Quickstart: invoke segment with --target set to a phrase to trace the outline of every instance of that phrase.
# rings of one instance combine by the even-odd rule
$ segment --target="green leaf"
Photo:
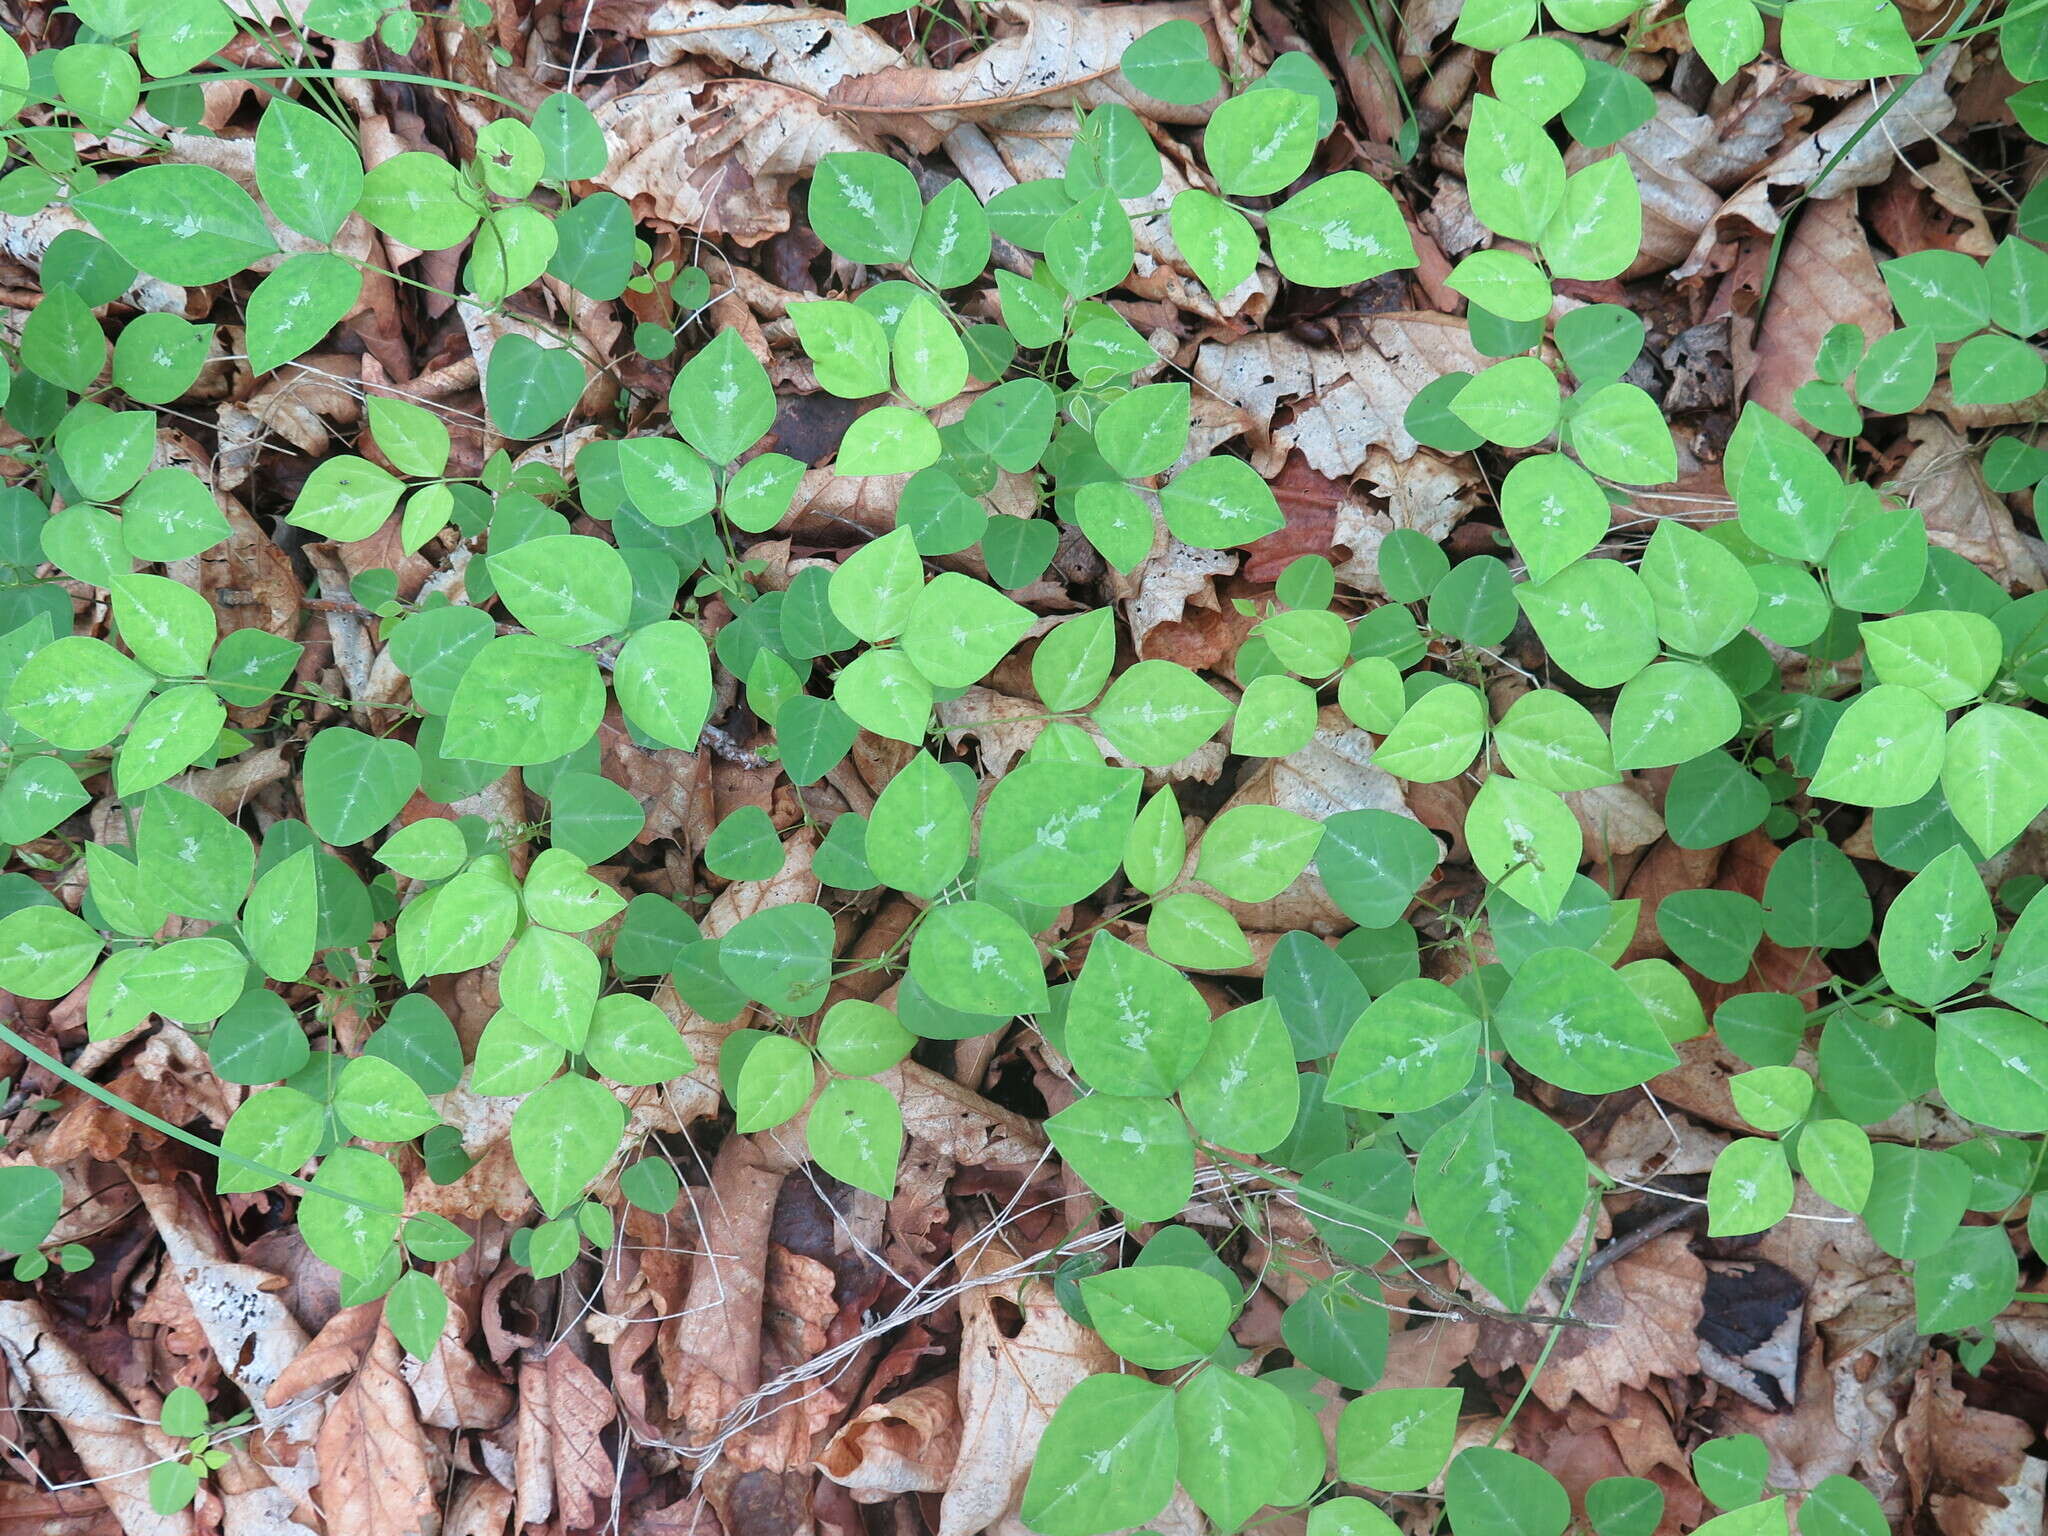
[[[420,1088],[399,1066],[378,1056],[363,1055],[346,1062],[336,1083],[333,1106],[337,1118],[348,1132],[369,1141],[396,1142],[410,1140],[440,1122]]]
[[[0,1222],[0,1249],[17,1254],[31,1253],[47,1238],[63,1208],[63,1187],[57,1173],[28,1163],[0,1169]]]
[[[504,336],[493,345],[485,368],[484,399],[492,422],[510,439],[536,438],[562,420],[575,407],[585,387],[584,370],[574,353],[563,347],[546,347],[524,335],[515,333]]]
[[[931,685],[899,649],[865,651],[845,667],[834,680],[834,701],[853,723],[889,739],[912,744],[921,743],[930,718],[933,696]]]
[[[1774,942],[1787,947],[1815,946],[1841,948],[1857,945],[1870,935],[1872,923],[1870,899],[1854,866],[1840,849],[1822,837],[1805,837],[1788,844],[1772,866],[1765,886],[1766,930]]]
[[[1265,216],[1275,264],[1288,281],[1313,287],[1343,287],[1416,264],[1413,242],[1399,208],[1385,186],[1360,171],[1340,171],[1318,178]]]
[[[1542,234],[1542,250],[1553,277],[1602,282],[1622,275],[1636,259],[1641,245],[1643,218],[1640,193],[1627,156],[1617,152],[1566,177],[1560,205]],[[1601,71],[1593,78],[1602,82],[1627,82],[1619,101],[1599,109],[1607,119],[1597,128],[1584,124],[1573,126],[1574,136],[1587,145],[1610,144],[1648,119],[1649,90],[1632,76],[1589,60],[1587,69]],[[1577,113],[1577,105],[1565,109],[1568,127]],[[1627,86],[1640,93],[1640,102],[1629,98]]]
[[[1047,1005],[1042,963],[1030,936],[1015,919],[999,908],[980,901],[957,901],[934,908],[926,916],[912,942],[909,975],[937,1003],[962,1013],[999,1019],[1036,1011]]]
[[[902,1112],[893,1093],[882,1084],[859,1079],[837,1079],[828,1083],[811,1111],[805,1128],[810,1154],[828,1175],[887,1200],[894,1196],[903,1129]]]
[[[1230,204],[1208,192],[1195,188],[1185,188],[1176,195],[1168,213],[1172,239],[1193,271],[1214,297],[1231,295],[1255,272],[1259,254],[1259,240],[1249,220]]]
[[[1987,1326],[2011,1304],[2019,1281],[2018,1261],[2011,1241],[2001,1225],[1961,1227],[1939,1250],[1917,1261],[1913,1276],[1917,1329],[1924,1334],[1952,1333]]]
[[[407,904],[400,912],[397,927],[401,965],[409,979],[475,969],[496,959],[510,940],[519,917],[518,899],[507,882],[494,873],[474,868]]]
[[[413,1358],[424,1361],[432,1355],[446,1326],[450,1307],[448,1296],[427,1272],[408,1269],[385,1296],[383,1314],[395,1338]]]
[[[583,1194],[615,1157],[626,1123],[625,1107],[607,1090],[592,1079],[570,1075],[558,1078],[531,1093],[515,1110],[510,1126],[510,1141],[516,1165],[545,1215],[559,1215]]]
[[[1056,282],[1073,298],[1088,298],[1118,285],[1129,274],[1135,257],[1135,243],[1128,215],[1111,192],[1103,191],[1075,204],[1053,222],[1046,236],[1046,267]]]
[[[1657,930],[1677,959],[1714,981],[1732,985],[1747,977],[1756,945],[1763,935],[1764,917],[1761,905],[1743,892],[1712,889],[1691,889],[1671,891],[1656,907]]]
[[[1113,668],[1116,636],[1113,611],[1102,607],[1071,618],[1047,632],[1032,654],[1031,671],[1034,689],[1047,710],[1055,713],[1084,708],[1099,695]]]
[[[1040,1443],[1023,1496],[1021,1518],[1029,1528],[1046,1536],[1091,1536],[1143,1524],[1164,1509],[1173,1492],[1179,1466],[1174,1423],[1175,1393],[1169,1388],[1135,1376],[1106,1373],[1083,1377],[1060,1401]]]
[[[486,763],[528,766],[560,759],[592,738],[603,715],[605,692],[595,656],[535,636],[513,635],[491,638],[475,653],[456,685],[449,709],[444,749],[449,755]]]
[[[382,161],[365,175],[356,211],[380,232],[403,245],[422,251],[439,251],[459,246],[476,228],[482,215],[481,196],[464,185],[459,169],[437,154],[410,150]]]
[[[1542,441],[1558,428],[1561,406],[1557,378],[1546,363],[1533,356],[1516,356],[1490,366],[1468,383],[1450,403],[1453,415],[1491,442],[1510,447],[1530,447]]]
[[[735,330],[724,330],[683,365],[669,393],[670,413],[680,435],[709,460],[730,464],[772,428],[776,401],[765,370]],[[792,317],[813,306],[803,305],[791,309]]]
[[[376,738],[346,727],[330,726],[314,734],[300,764],[307,821],[323,841],[340,847],[361,842],[391,823],[420,784],[417,752],[407,743]]]
[[[1268,1380],[1240,1375],[1219,1365],[1201,1371],[1177,1393],[1174,1405],[1180,1453],[1179,1476],[1186,1493],[1220,1530],[1236,1530],[1266,1505],[1288,1502],[1282,1491],[1294,1455],[1296,1406]],[[1314,1435],[1314,1456],[1319,1463],[1324,1452],[1320,1427]],[[1316,1465],[1311,1486],[1321,1483],[1322,1466]]]
[[[1278,1145],[1294,1127],[1300,1099],[1300,1080],[1286,1027],[1274,1002],[1269,999],[1227,1011],[1210,1024],[1208,1042],[1199,1061],[1178,1088],[1182,1108],[1206,1140],[1247,1153],[1263,1153]]]
[[[1096,1093],[1080,1099],[1045,1122],[1046,1131],[1060,1157],[1103,1199],[1135,1221],[1161,1221],[1178,1213],[1193,1191],[1193,1147],[1182,1119],[1166,1099],[1122,1098]]]
[[[981,204],[966,181],[954,181],[937,191],[923,211],[910,258],[915,271],[936,289],[959,287],[981,276],[987,266],[991,249],[990,229]]]
[[[902,648],[916,669],[938,688],[964,688],[980,680],[1010,652],[1037,620],[1035,614],[991,587],[959,572],[942,572],[915,594],[902,631]]]
[[[1193,1070],[1206,1048],[1210,1032],[1209,1008],[1195,988],[1177,969],[1105,933],[1091,941],[1087,959],[1067,1001],[1065,1047],[1076,1068],[1091,1085],[1107,1093],[1130,1097],[1170,1094]]]
[[[1583,831],[1571,811],[1552,791],[1495,773],[1484,781],[1467,814],[1466,833],[1476,867],[1503,892],[1547,919],[1556,915],[1583,854]]]
[[[1434,783],[1454,778],[1469,768],[1484,742],[1488,723],[1485,698],[1477,689],[1465,684],[1447,683],[1423,694],[1406,710],[1372,756],[1375,764],[1386,772],[1413,782]]]
[[[1487,1093],[1435,1132],[1421,1150],[1415,1176],[1416,1207],[1435,1240],[1509,1309],[1523,1308],[1578,1224],[1583,1203],[1583,1154],[1570,1134],[1534,1108],[1503,1094]]]
[[[1991,966],[1990,942],[1997,928],[1989,896],[1970,856],[1953,845],[1928,863],[1894,899],[1879,938],[1879,958],[1892,989],[1907,1000],[1931,1006],[1959,992]]]
[[[1810,787],[1812,794],[1849,804],[1878,807],[1910,804],[1931,789],[1941,773],[1946,722],[1942,709],[1917,688],[1880,683],[1857,697],[1836,723]]]
[[[829,977],[835,935],[830,916],[821,908],[809,902],[764,909],[740,921],[719,942],[718,958],[725,975],[750,998],[776,1012],[797,1018],[806,1015],[819,1006]]]
[[[914,538],[907,528],[899,528],[860,547],[833,570],[827,597],[833,614],[854,636],[872,643],[892,638],[904,628],[924,579]]]
[[[1794,1202],[1794,1184],[1781,1143],[1757,1138],[1741,1138],[1731,1143],[1715,1161],[1708,1188],[1709,1232],[1715,1236],[1737,1236],[1766,1230],[1785,1217]]]
[[[1814,1121],[1804,1128],[1797,1144],[1801,1171],[1817,1194],[1849,1212],[1861,1211],[1869,1196],[1874,1168],[1870,1140],[1861,1128],[1845,1120],[1831,1118]]]
[[[1338,1469],[1344,1480],[1372,1489],[1393,1492],[1418,1491],[1435,1481],[1449,1461],[1457,1432],[1461,1394],[1455,1389],[1419,1388],[1388,1388],[1366,1393],[1344,1405],[1337,1427],[1336,1450]]]
[[[1924,1260],[1940,1252],[1955,1237],[1968,1204],[1972,1178],[1968,1164],[1945,1152],[1880,1143],[1871,1146],[1874,1165],[1871,1193],[1862,1214],[1873,1239],[1882,1250],[1900,1259]]]
[[[1997,626],[1984,615],[1967,611],[1934,609],[1858,624],[1868,663],[1880,682],[1917,689],[1943,709],[1958,707],[1978,698],[1990,685],[2003,658],[2004,644]]]
[[[1728,1082],[1735,1107],[1749,1123],[1761,1130],[1775,1134],[1788,1130],[1802,1119],[1813,1100],[1814,1082],[1807,1073],[1791,1066],[1763,1066],[1730,1077]]]
[[[104,940],[81,919],[62,907],[37,905],[19,908],[0,919],[0,987],[24,997],[39,999],[60,999],[88,975],[101,956]]]
[[[882,884],[929,899],[936,896],[964,868],[970,849],[970,814],[953,779],[929,754],[916,752],[883,789],[871,810],[867,848],[869,867]]]
[[[1856,399],[1867,409],[1883,414],[1902,414],[1919,408],[1933,387],[1938,369],[1934,326],[1909,324],[1874,341],[1855,372]]]
[[[582,1051],[602,981],[601,964],[588,945],[578,938],[530,925],[505,958],[499,978],[504,1004],[520,1021],[566,1049]]]
[[[1782,15],[1780,46],[1787,66],[1822,79],[1856,81],[1913,73],[1920,67],[1917,51],[1899,10],[1887,0],[1872,5],[1868,0],[1788,0]]]
[[[1539,951],[1521,964],[1493,1016],[1504,1044],[1522,1066],[1545,1081],[1579,1094],[1602,1094],[1635,1086],[1678,1064],[1676,1056],[1648,1010],[1610,966],[1579,948],[1552,948]]]
[[[194,164],[153,164],[130,169],[74,196],[71,207],[90,222],[111,247],[135,268],[170,283],[193,287],[222,281],[278,249],[255,202],[239,185],[217,169]]]
[[[1570,696],[1552,689],[1537,689],[1521,695],[1493,727],[1493,742],[1505,766],[1515,777],[1563,794],[1617,782],[1610,740],[1588,709]]]
[[[833,152],[820,157],[813,174],[808,209],[814,231],[830,250],[852,262],[873,266],[900,263],[910,260],[924,210],[915,179],[906,167],[884,155],[868,152]]]
[[[1554,663],[1588,688],[1613,688],[1627,682],[1656,656],[1658,648],[1654,602],[1641,577],[1633,570],[1613,560],[1582,560],[1541,584],[1518,585],[1514,594]]]
[[[7,712],[20,725],[57,748],[68,751],[91,751],[118,737],[149,692],[153,683],[148,671],[101,640],[83,636],[63,636],[39,648],[18,671],[7,694]]]
[[[318,243],[331,243],[362,194],[363,174],[360,156],[350,138],[325,116],[282,96],[271,96],[259,120],[255,139],[255,174],[264,205],[282,223]]]
[[[1171,533],[1194,548],[1219,549],[1243,546],[1281,529],[1286,523],[1273,492],[1261,475],[1246,461],[1226,455],[1215,455],[1198,460],[1173,478],[1159,493],[1161,513]],[[1149,516],[1143,523],[1147,551],[1151,535]]]
[[[1112,1350],[1132,1363],[1149,1370],[1173,1369],[1206,1358],[1222,1343],[1237,1308],[1222,1282],[1202,1270],[1163,1264],[1109,1271],[1083,1279],[1080,1286],[1090,1321]]]
[[[1627,485],[1643,486],[1669,483],[1677,478],[1676,450],[1659,404],[1635,385],[1617,381],[1577,395],[1567,429],[1570,446],[1590,473]]]
[[[499,596],[516,620],[539,636],[565,646],[581,646],[625,630],[629,620],[633,579],[617,549],[598,538],[564,533],[530,539],[489,556],[490,572]]]
[[[1560,1536],[1572,1519],[1571,1500],[1557,1479],[1534,1462],[1509,1452],[1485,1446],[1471,1446],[1458,1453],[1445,1475],[1445,1511],[1460,1536]]]
[[[2026,1134],[2048,1129],[2048,1027],[2023,1014],[1994,1008],[1973,1008],[1944,1013],[1935,1032],[1937,1079],[1944,1099],[1955,1112],[1981,1124]]]
[[[851,302],[820,300],[791,305],[788,312],[803,350],[811,360],[820,387],[844,399],[864,399],[887,392],[889,380],[890,345],[881,323],[866,309]]]
[[[1231,715],[1231,704],[1187,667],[1166,660],[1146,660],[1126,669],[1113,683],[1094,711],[1095,721],[1120,756],[1141,767],[1163,766],[1179,761],[1211,739]]]
[[[350,1277],[368,1277],[391,1256],[405,1193],[403,1178],[387,1159],[364,1149],[341,1147],[325,1156],[312,1182],[314,1194],[302,1200],[298,1211],[300,1232],[313,1254]],[[291,1092],[275,1088],[270,1094]],[[344,1198],[318,1198],[323,1194]]]
[[[1477,1069],[1481,1021],[1463,997],[1439,982],[1419,978],[1401,982],[1373,1002],[1350,1027],[1331,1067],[1327,1095],[1331,1101],[1387,1113],[1412,1113],[1431,1108],[1462,1090]]]
[[[1234,900],[1252,902],[1271,900],[1294,883],[1315,855],[1324,829],[1311,819],[1277,807],[1245,804],[1228,809],[1210,825],[1200,844],[1195,875]]]
[[[1174,105],[1198,105],[1213,98],[1222,87],[1221,74],[1211,62],[1211,43],[1202,28],[1191,20],[1175,19],[1155,25],[1129,44],[1118,64],[1125,78],[1137,91]]]
[[[1684,14],[1692,45],[1718,81],[1725,82],[1761,54],[1765,37],[1763,20],[1752,0],[1688,0]]]
[[[1220,191],[1228,196],[1248,197],[1267,196],[1282,191],[1308,168],[1318,140],[1318,111],[1314,99],[1289,90],[1251,91],[1225,101],[1212,113],[1203,137],[1203,154]]]
[[[262,374],[311,350],[355,309],[363,284],[362,270],[337,256],[319,251],[293,255],[263,278],[249,296],[246,313],[249,341],[249,365],[253,373]]]
[[[1492,231],[1507,238],[1534,243],[1540,239],[1565,198],[1565,170],[1560,152],[1538,125],[1494,97],[1481,94],[1474,96],[1465,153],[1467,186],[1474,214]]]
[[[585,1052],[592,1068],[613,1081],[629,1085],[647,1085],[668,1082],[693,1070],[695,1057],[674,1023],[655,1003],[631,993],[616,993],[600,998],[591,1016]]]
[[[1697,757],[1731,739],[1743,726],[1742,710],[1733,692],[1717,673],[1704,665],[1680,661],[1660,661],[1649,666],[1625,683],[1614,703],[1611,724],[1615,764],[1618,769],[1631,770],[1672,766]]]
[[[403,482],[364,458],[343,454],[323,459],[303,483],[286,521],[338,542],[352,542],[372,536],[392,513],[404,488]]]

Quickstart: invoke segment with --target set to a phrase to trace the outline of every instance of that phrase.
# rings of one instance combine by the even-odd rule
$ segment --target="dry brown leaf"
[[[1719,245],[1748,233],[1774,235],[1782,222],[1785,190],[1810,190],[1813,195],[1832,198],[1884,181],[1898,156],[1913,145],[1941,133],[1954,118],[1955,106],[1948,92],[1948,79],[1960,54],[1953,45],[1934,56],[1883,120],[1882,129],[1864,134],[1853,148],[1843,151],[1884,100],[1874,92],[1859,97],[1816,132],[1798,139],[1729,199],[1700,232],[1688,257],[1671,275],[1680,280],[1732,265],[1733,251]],[[1822,172],[1840,151],[1844,154],[1822,180]]]
[[[79,1354],[59,1336],[42,1304],[33,1299],[0,1300],[0,1351],[17,1380],[27,1383],[39,1405],[47,1408],[125,1536],[190,1536],[194,1529],[191,1511],[159,1516],[148,1500],[148,1466],[174,1453],[172,1442],[135,1414],[103,1384]]]
[[[1054,1410],[1072,1387],[1088,1375],[1117,1368],[1116,1358],[1089,1329],[1075,1322],[1058,1304],[1048,1283],[1034,1278],[1022,1284],[978,1285],[963,1295],[959,1380],[959,1450],[951,1482],[941,1502],[937,1536],[975,1536],[1015,1513],[1039,1443]],[[983,1277],[1015,1264],[1019,1255],[998,1240],[979,1245],[967,1271],[969,1279]]]
[[[976,10],[1000,32],[994,41],[971,59],[948,69],[897,68],[843,81],[831,90],[832,105],[868,129],[893,136],[928,154],[959,123],[987,121],[1026,106],[1069,109],[1122,101],[1156,122],[1198,124],[1206,120],[1208,103],[1177,107],[1142,94],[1123,80],[1118,67],[1123,54],[1138,37],[1169,20],[1191,20],[1209,32],[1212,55],[1219,62],[1210,11],[1204,4],[1161,3],[1108,7],[1068,4],[1058,0],[983,0]]]
[[[1198,382],[1244,410],[1266,430],[1253,441],[1253,462],[1267,474],[1277,473],[1290,449],[1299,448],[1313,469],[1338,480],[1360,470],[1374,447],[1385,449],[1396,463],[1407,463],[1420,446],[1402,424],[1409,404],[1421,388],[1445,372],[1476,372],[1487,364],[1473,347],[1463,319],[1424,312],[1400,312],[1345,323],[1336,346],[1310,346],[1287,335],[1263,334],[1228,343],[1204,343],[1192,369]],[[1292,407],[1290,421],[1275,420],[1283,406]]]
[[[1795,225],[1759,328],[1738,320],[1735,324],[1737,384],[1743,395],[1792,422],[1800,421],[1792,403],[1793,392],[1811,377],[1815,353],[1828,330],[1836,324],[1858,325],[1869,342],[1893,330],[1892,307],[1861,224],[1853,195],[1809,202]]]
[[[1956,429],[1934,415],[1911,417],[1907,433],[1916,446],[1896,472],[1896,488],[1925,519],[1930,540],[1968,559],[2003,586],[2033,591],[2044,585],[2044,570],[2032,547],[2019,534],[2005,500],[1988,489],[1976,456]]]
[[[1598,1327],[1563,1331],[1545,1369],[1535,1377],[1535,1394],[1554,1411],[1562,1411],[1575,1394],[1608,1415],[1618,1414],[1622,1387],[1648,1388],[1657,1376],[1686,1377],[1698,1370],[1696,1326],[1703,1314],[1704,1265],[1692,1254],[1688,1235],[1670,1232],[1601,1270],[1582,1290],[1573,1307],[1574,1315]]]
[[[1909,1509],[1926,1510],[1948,1501],[1962,1528],[1950,1531],[1944,1521],[1945,1536],[1961,1536],[1983,1517],[1961,1506],[1972,1504],[1998,1509],[2007,1504],[2003,1490],[2019,1482],[2035,1436],[2032,1427],[2019,1418],[1971,1405],[1955,1383],[1956,1366],[1948,1354],[1932,1349],[1914,1379],[1911,1400],[1896,1430],[1898,1451],[1906,1475]]]
[[[347,1532],[351,1536],[434,1536],[439,1528],[439,1506],[432,1462],[411,1393],[399,1372],[400,1350],[389,1329],[380,1324],[353,1379],[329,1407],[316,1442],[321,1478],[314,1496],[330,1532]]]
[[[792,190],[824,154],[872,148],[866,137],[807,92],[760,80],[713,80],[693,65],[681,64],[660,71],[598,110],[611,147],[611,160],[593,183],[631,201],[638,217],[754,245],[790,228]]]
[[[885,1401],[868,1406],[838,1432],[817,1459],[823,1474],[850,1489],[856,1502],[877,1503],[907,1492],[942,1492],[949,1484],[959,1446],[961,1425],[957,1378],[949,1374]]]

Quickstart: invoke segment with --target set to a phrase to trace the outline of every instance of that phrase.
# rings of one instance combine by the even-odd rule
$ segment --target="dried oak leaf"
[[[1575,1394],[1607,1414],[1617,1414],[1622,1387],[1648,1388],[1656,1377],[1685,1378],[1698,1369],[1696,1327],[1703,1314],[1704,1265],[1692,1252],[1687,1234],[1670,1232],[1602,1270],[1580,1294],[1573,1314],[1599,1327],[1564,1330],[1546,1368],[1535,1377],[1535,1394],[1552,1409],[1561,1412]]]
[[[315,1446],[321,1475],[316,1496],[328,1529],[356,1536],[426,1536],[438,1527],[437,1482],[413,1398],[400,1373],[400,1350],[389,1329],[380,1325],[357,1372],[327,1412]]]

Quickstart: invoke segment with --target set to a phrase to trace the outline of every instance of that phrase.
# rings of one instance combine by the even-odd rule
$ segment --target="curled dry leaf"
[[[950,1374],[863,1410],[836,1434],[817,1460],[825,1476],[850,1489],[856,1502],[873,1504],[906,1492],[939,1492],[948,1487],[959,1446],[961,1424],[957,1378]]]

